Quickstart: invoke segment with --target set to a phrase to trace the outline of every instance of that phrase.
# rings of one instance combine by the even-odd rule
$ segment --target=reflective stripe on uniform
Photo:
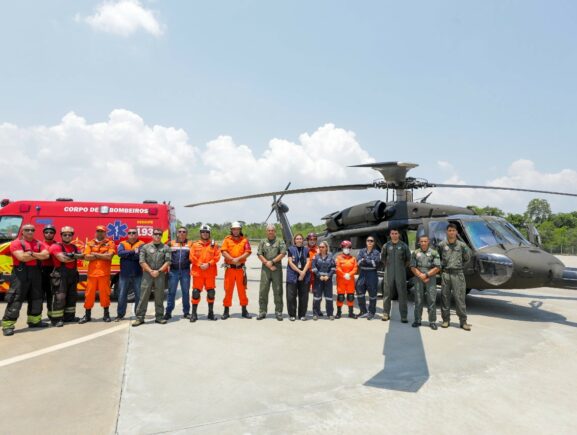
[[[2,329],[13,329],[16,322],[17,321],[9,320],[2,320]]]
[[[36,324],[40,322],[41,322],[42,315],[28,315],[27,320],[27,322],[32,324]]]

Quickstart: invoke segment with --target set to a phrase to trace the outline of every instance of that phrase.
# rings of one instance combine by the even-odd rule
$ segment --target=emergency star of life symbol
[[[123,224],[120,220],[116,220],[113,224],[109,223],[107,226],[108,231],[107,232],[107,236],[113,238],[113,240],[118,240],[122,237],[126,237],[127,236],[127,232],[126,231],[128,227],[128,225],[124,223]]]

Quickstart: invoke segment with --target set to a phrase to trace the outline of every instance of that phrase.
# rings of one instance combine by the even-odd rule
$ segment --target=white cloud
[[[498,207],[507,212],[524,212],[529,201],[533,198],[544,198],[551,204],[553,211],[568,211],[577,210],[577,198],[573,198],[535,193],[528,193],[473,189],[465,189],[437,188],[429,201],[465,206],[470,205],[486,206],[488,205]],[[564,169],[558,172],[550,173],[539,171],[533,161],[523,159],[519,159],[510,164],[506,175],[488,180],[483,185],[497,187],[508,187],[572,193],[577,193],[577,171],[570,169]],[[441,183],[448,184],[470,184],[461,176],[450,162],[441,161],[437,162],[440,171],[449,176]]]
[[[118,109],[111,112],[107,120],[92,123],[72,112],[65,115],[58,124],[50,126],[22,127],[6,123],[0,125],[0,154],[5,179],[11,182],[2,184],[0,196],[14,199],[54,199],[58,197],[71,197],[77,200],[116,202],[137,202],[147,199],[171,201],[176,207],[177,216],[185,222],[221,222],[234,220],[261,221],[268,215],[272,199],[264,198],[196,208],[184,208],[184,204],[283,189],[289,180],[294,188],[370,182],[379,176],[370,169],[346,168],[350,165],[375,161],[357,141],[354,133],[329,124],[323,125],[313,132],[301,134],[296,142],[274,137],[262,153],[255,153],[250,145],[237,144],[231,136],[219,136],[206,144],[192,145],[186,131],[174,127],[148,124],[138,115],[128,110]],[[385,197],[384,191],[333,192],[288,196],[284,199],[291,209],[289,217],[292,222],[307,221],[318,223],[325,214],[356,204]],[[577,172],[569,169],[554,173],[541,173],[533,162],[520,160],[512,163],[505,176],[487,181],[487,185],[515,186],[548,190],[571,191],[577,184]],[[436,189],[428,202],[461,205],[493,205],[508,211],[523,211],[528,201],[538,195],[464,189]],[[466,182],[448,161],[440,164],[440,172],[446,175],[445,183],[462,184]],[[576,209],[577,201],[547,197],[555,211]],[[419,197],[427,192],[417,192]],[[412,175],[419,176],[416,169]]]
[[[163,33],[163,27],[157,19],[153,11],[145,8],[138,0],[118,0],[116,1],[105,1],[97,6],[94,14],[90,16],[84,17],[77,15],[77,21],[83,21],[90,25],[94,30],[118,35],[126,37],[132,35],[140,29],[156,37],[160,37]]]
[[[57,125],[25,128],[9,124],[0,124],[0,155],[12,157],[5,170],[6,177],[14,182],[2,186],[4,192],[0,196],[16,199],[53,199],[57,197],[70,197],[79,200],[139,202],[144,199],[171,200],[177,207],[177,216],[186,221],[205,220],[219,222],[236,219],[261,222],[268,213],[271,200],[261,199],[215,206],[188,209],[181,206],[192,202],[282,189],[291,180],[295,187],[363,182],[375,176],[370,170],[346,169],[346,165],[372,161],[369,155],[356,141],[354,133],[326,124],[311,134],[302,134],[297,143],[282,139],[272,139],[263,154],[255,155],[249,146],[236,144],[230,136],[220,136],[201,147],[192,145],[185,131],[177,128],[146,124],[140,116],[127,110],[118,109],[111,112],[107,121],[92,123],[72,112],[65,115]],[[329,193],[293,197],[287,200],[294,210],[290,216],[293,221],[308,220],[319,222],[321,216],[336,209],[339,202],[354,203],[358,194]]]

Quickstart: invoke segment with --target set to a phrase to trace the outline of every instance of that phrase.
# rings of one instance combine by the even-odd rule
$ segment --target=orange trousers
[[[244,283],[244,273],[243,269],[237,269],[227,268],[225,272],[224,283],[225,296],[223,302],[223,306],[228,307],[232,306],[232,301],[233,293],[235,285],[236,285],[238,292],[239,301],[241,306],[248,306],[248,300],[246,292],[246,287]]]
[[[355,294],[355,282],[352,275],[350,280],[346,280],[342,278],[337,277],[337,295],[348,294]],[[354,300],[347,300],[347,306],[351,307],[354,306]],[[344,303],[337,298],[337,307],[341,307]]]
[[[106,308],[110,307],[110,276],[106,276],[92,277],[87,277],[87,283],[85,292],[85,296],[84,309],[92,309],[94,305],[95,301],[96,292],[99,291],[99,298],[101,307]]]

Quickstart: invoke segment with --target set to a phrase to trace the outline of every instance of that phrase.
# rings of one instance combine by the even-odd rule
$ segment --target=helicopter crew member
[[[42,322],[42,295],[40,262],[48,258],[50,254],[46,246],[38,240],[34,239],[35,229],[33,225],[27,224],[22,227],[22,238],[14,240],[9,245],[13,263],[13,268],[11,277],[10,288],[6,296],[7,305],[2,321],[3,336],[13,336],[15,326],[23,301],[28,300],[28,326],[34,328],[47,327],[48,323]]]
[[[77,268],[77,261],[84,257],[78,248],[72,241],[74,234],[74,229],[69,226],[63,226],[60,233],[62,239],[61,243],[57,242],[50,246],[50,252],[53,257],[54,269],[51,276],[53,297],[51,304],[52,308],[51,321],[53,326],[62,327],[65,323],[78,322],[76,315],[77,285],[79,280],[79,276]]]
[[[286,287],[287,309],[290,321],[294,321],[297,317],[302,321],[306,320],[306,314],[308,306],[308,300],[310,276],[310,270],[309,252],[307,247],[303,245],[303,237],[300,233],[293,237],[293,246],[288,247],[288,259],[286,283]]]
[[[192,245],[192,241],[187,240],[188,231],[186,227],[179,227],[177,231],[177,239],[170,241],[169,246],[172,253],[170,270],[168,275],[169,283],[165,320],[170,320],[175,306],[176,293],[178,285],[180,285],[182,296],[183,318],[190,318],[190,299],[191,273],[190,252]]]
[[[357,301],[360,309],[360,313],[358,317],[362,318],[367,317],[368,320],[372,320],[375,316],[376,310],[378,279],[377,269],[380,263],[381,252],[375,248],[375,239],[370,235],[366,240],[366,248],[361,249],[357,257],[357,261],[359,268],[359,275],[356,286]],[[367,313],[366,296],[367,291],[369,294],[369,306]]]
[[[402,323],[408,323],[407,286],[407,279],[406,270],[409,265],[411,253],[407,244],[400,240],[400,235],[398,229],[390,229],[390,239],[383,247],[381,254],[381,260],[385,268],[385,279],[383,295],[383,316],[382,320],[386,321],[390,319],[391,303],[391,296],[394,289],[398,295],[399,309]]]
[[[203,224],[200,228],[200,239],[192,244],[190,251],[190,260],[192,267],[191,273],[193,278],[192,305],[192,313],[190,318],[190,322],[194,322],[198,319],[197,314],[197,309],[201,299],[201,292],[205,289],[207,293],[208,311],[207,319],[211,320],[217,320],[214,314],[214,306],[216,282],[217,270],[217,264],[220,259],[221,255],[218,244],[213,240],[211,240],[211,229],[209,225]]]
[[[46,304],[48,317],[51,318],[53,309],[52,308],[53,294],[51,280],[51,275],[54,269],[54,264],[52,256],[50,256],[45,260],[41,261],[42,291]],[[55,239],[56,231],[54,225],[48,224],[43,228],[44,243],[49,251],[52,245],[56,243]]]
[[[430,248],[428,236],[424,235],[419,238],[419,248],[412,253],[410,266],[412,271],[416,278],[414,286],[415,292],[415,302],[413,327],[420,327],[424,300],[426,299],[428,314],[429,325],[431,329],[437,330],[436,317],[436,298],[437,294],[436,283],[436,275],[439,273],[441,264],[439,255],[437,251]]]
[[[315,277],[315,287],[313,303],[313,320],[317,320],[322,316],[321,309],[321,300],[324,295],[325,300],[327,315],[330,320],[334,320],[333,311],[333,283],[332,279],[336,269],[336,265],[333,257],[329,251],[329,246],[326,241],[322,241],[318,246],[319,252],[314,258],[311,265],[311,269],[312,273]]]
[[[84,256],[85,260],[89,261],[87,284],[85,294],[85,314],[78,323],[82,324],[91,321],[91,311],[95,302],[96,291],[99,291],[99,295],[100,305],[104,308],[103,322],[111,322],[109,311],[110,301],[110,275],[112,258],[116,251],[114,242],[106,237],[106,228],[102,225],[96,226],[96,237],[87,243],[84,252]]]
[[[286,255],[287,249],[284,241],[276,237],[276,227],[270,223],[266,228],[267,234],[267,239],[263,240],[259,243],[257,255],[262,263],[259,296],[259,313],[257,320],[265,319],[268,306],[268,298],[271,285],[272,283],[276,318],[279,322],[283,320],[282,314],[283,308],[282,281],[282,258]]]
[[[337,312],[336,317],[337,319],[341,318],[342,312],[342,307],[346,298],[349,311],[348,318],[356,318],[354,311],[355,287],[355,280],[354,276],[358,271],[358,266],[356,258],[351,255],[352,242],[345,240],[341,243],[342,253],[337,255],[335,260],[337,281]]]
[[[158,228],[153,228],[153,241],[144,245],[139,251],[139,261],[143,271],[143,277],[141,289],[141,295],[136,312],[136,318],[132,325],[134,327],[141,325],[144,321],[151,292],[154,290],[155,310],[155,323],[166,324],[167,320],[164,316],[164,306],[163,302],[166,279],[166,275],[171,263],[171,249],[161,241],[162,233],[162,229]]]
[[[313,259],[319,252],[319,248],[317,244],[318,237],[316,233],[310,231],[306,238],[307,243],[306,245],[309,251],[309,260],[312,264]],[[313,273],[310,276],[310,284],[309,289],[311,293],[314,292],[314,281],[315,277]],[[322,312],[321,315],[322,317]]]
[[[247,310],[248,300],[246,292],[247,284],[246,266],[245,265],[246,260],[252,253],[250,244],[247,238],[242,234],[242,225],[236,221],[231,224],[230,231],[232,232],[224,240],[220,250],[224,260],[225,273],[224,284],[225,296],[223,300],[224,311],[221,319],[225,320],[229,318],[230,314],[229,310],[232,305],[232,298],[235,285],[237,289],[240,303],[242,310],[242,317],[250,320],[251,316]]]
[[[119,286],[116,322],[121,321],[126,314],[129,287],[133,288],[135,297],[134,300],[134,307],[138,306],[143,273],[139,261],[139,250],[144,246],[144,242],[138,239],[138,232],[136,228],[129,228],[127,232],[127,239],[119,243],[118,248],[118,255],[120,258]]]
[[[466,297],[466,283],[463,270],[464,266],[470,259],[469,249],[466,244],[457,238],[458,233],[457,226],[453,223],[449,223],[447,227],[447,240],[439,243],[438,248],[441,259],[442,271],[441,314],[443,322],[441,326],[446,329],[450,324],[450,311],[451,293],[455,300],[456,312],[460,322],[460,327],[467,331],[471,331],[471,325],[467,323],[467,316],[465,299]]]

